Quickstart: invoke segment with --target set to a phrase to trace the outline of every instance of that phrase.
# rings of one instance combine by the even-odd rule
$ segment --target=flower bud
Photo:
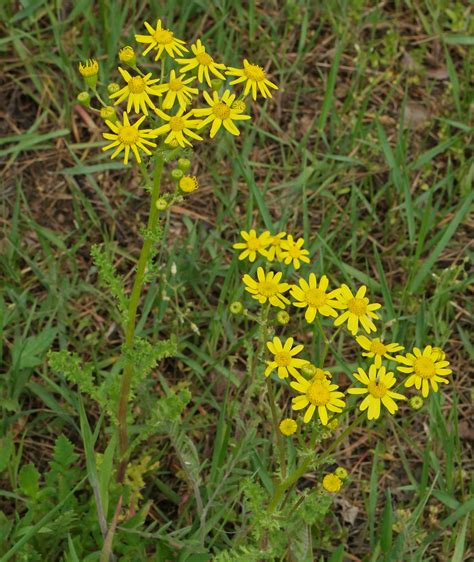
[[[161,197],[159,198],[158,198],[155,204],[158,211],[165,211],[168,207],[168,203],[166,199],[162,197]]]
[[[229,305],[229,309],[231,313],[235,315],[239,315],[243,313],[244,309],[243,304],[239,301],[234,301]]]
[[[124,63],[132,67],[136,67],[136,56],[134,51],[132,47],[128,46],[125,46],[125,47],[119,50],[119,60]]]
[[[179,144],[177,140],[173,138],[168,142],[166,144],[167,148],[175,148],[179,147]]]
[[[117,122],[117,117],[115,109],[111,106],[101,107],[100,114],[101,118],[105,121],[110,121],[113,123]]]
[[[315,375],[316,371],[316,367],[309,363],[304,365],[301,369],[301,372],[305,378],[311,378]]]
[[[211,80],[211,87],[214,91],[218,91],[221,87],[223,83],[223,81],[217,78],[213,78],[215,79]]]
[[[337,418],[333,418],[328,424],[329,429],[334,430],[339,426],[339,421]]]
[[[174,181],[178,181],[183,177],[183,173],[181,170],[177,169],[173,169],[171,172],[171,176]]]
[[[239,113],[243,113],[246,109],[247,106],[246,105],[244,101],[238,99],[234,101],[231,107],[233,109]]]
[[[85,64],[79,63],[79,71],[88,86],[93,89],[96,87],[98,76],[99,66],[96,60],[90,58]]]
[[[177,163],[178,169],[183,171],[184,172],[185,172],[190,168],[191,164],[190,160],[186,158],[179,158]]]
[[[121,89],[119,84],[115,83],[109,83],[107,86],[107,90],[109,94],[113,94],[117,92]]]
[[[182,191],[186,193],[190,193],[198,189],[199,185],[198,184],[197,178],[194,176],[185,175],[187,176],[182,177],[179,182],[179,187]]]
[[[439,347],[433,347],[432,352],[434,354],[436,354],[436,358],[433,359],[436,361],[444,361],[446,356],[445,352]]]
[[[276,318],[277,322],[281,325],[286,325],[290,322],[290,317],[288,313],[284,310],[281,310],[277,312]]]
[[[421,409],[423,407],[424,403],[422,397],[418,396],[414,396],[409,399],[409,404],[412,409],[417,411]]]
[[[348,473],[346,469],[342,467],[338,467],[334,472],[335,475],[340,479],[344,481],[345,480],[348,478]]]
[[[79,104],[85,107],[89,107],[90,105],[90,101],[91,99],[89,94],[87,91],[83,91],[78,94],[76,99]]]

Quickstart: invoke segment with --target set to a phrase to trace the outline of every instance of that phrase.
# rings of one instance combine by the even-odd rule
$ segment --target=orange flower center
[[[164,45],[169,44],[173,42],[173,33],[168,30],[158,30],[154,33],[153,37],[155,41],[159,44]]]
[[[371,347],[370,351],[378,355],[382,355],[383,357],[387,351],[387,346],[386,346],[379,341],[375,340],[371,342]]]
[[[139,133],[138,129],[132,126],[124,126],[119,129],[118,138],[122,144],[126,145],[130,145],[135,144],[139,137]]]
[[[171,130],[174,131],[180,131],[184,129],[185,127],[185,122],[182,118],[178,116],[175,116],[170,119],[169,124]]]
[[[260,294],[266,297],[274,296],[274,295],[278,294],[278,286],[275,282],[271,281],[263,281],[265,282],[260,282],[258,285],[258,290]]]
[[[330,392],[326,386],[317,380],[311,384],[306,393],[306,397],[311,404],[317,406],[322,406],[327,404],[330,400]]]
[[[137,94],[141,93],[145,90],[146,86],[144,79],[139,76],[138,76],[131,78],[131,79],[128,83],[128,88],[129,86],[130,93]]]
[[[262,81],[266,79],[265,71],[260,66],[250,64],[252,65],[249,65],[244,68],[244,72],[247,77],[252,80],[258,81]]]
[[[324,291],[320,289],[315,288],[311,288],[305,292],[305,299],[308,305],[312,307],[316,307],[323,306],[326,302],[326,295]]]
[[[383,383],[374,381],[370,381],[368,385],[368,390],[371,395],[376,398],[382,398],[387,392],[387,388]]]
[[[184,85],[181,80],[182,79],[177,78],[175,79],[170,80],[169,85],[168,85],[170,90],[174,91],[178,91],[184,87]]]
[[[434,362],[430,358],[422,356],[422,357],[417,358],[414,364],[414,369],[416,374],[423,378],[427,378],[427,379],[431,378],[436,375],[436,370]]]
[[[347,303],[349,311],[353,314],[360,317],[361,316],[365,315],[367,311],[367,304],[366,299],[356,298],[352,298]]]
[[[207,66],[211,65],[213,63],[213,59],[210,55],[205,52],[201,52],[196,55],[196,58],[200,65]]]
[[[287,367],[291,362],[291,358],[292,358],[289,352],[285,351],[280,351],[282,352],[278,352],[275,356],[275,362],[277,363],[278,367]]]
[[[216,117],[223,120],[228,118],[231,112],[230,108],[224,103],[220,102],[213,106],[213,112]]]

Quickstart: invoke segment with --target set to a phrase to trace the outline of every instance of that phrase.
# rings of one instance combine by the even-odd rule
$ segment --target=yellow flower
[[[198,95],[198,89],[187,86],[196,78],[194,76],[187,79],[184,77],[176,77],[176,73],[173,69],[170,72],[170,79],[168,83],[164,84],[159,87],[161,92],[167,92],[162,105],[163,109],[171,109],[174,105],[177,98],[180,107],[183,109],[192,101],[192,95]]]
[[[348,394],[360,395],[367,394],[360,406],[360,411],[368,410],[368,419],[379,419],[382,403],[392,415],[398,410],[398,406],[394,400],[406,400],[404,396],[389,389],[395,385],[396,380],[392,372],[387,372],[384,366],[377,368],[374,364],[370,366],[368,376],[362,368],[358,368],[358,372],[353,374],[358,381],[366,386],[365,388],[357,387],[348,389]]]
[[[336,493],[340,491],[342,487],[342,481],[339,477],[334,474],[327,474],[323,479],[322,484],[323,488],[330,493]]]
[[[184,65],[180,70],[181,74],[197,68],[198,81],[201,83],[205,79],[209,87],[212,87],[210,75],[210,72],[219,79],[225,80],[225,76],[218,69],[224,70],[227,67],[221,63],[216,63],[212,57],[206,52],[206,49],[199,38],[195,44],[191,45],[191,50],[195,57],[176,59],[178,63]]]
[[[269,231],[267,231],[263,234],[267,234],[270,238],[269,239],[269,246],[266,257],[270,262],[276,259],[280,262],[281,256],[281,246],[282,242],[286,235],[286,232],[281,232],[275,235],[271,235]]]
[[[119,67],[118,69],[127,84],[127,85],[118,91],[109,95],[110,99],[118,98],[113,105],[117,105],[128,98],[127,107],[127,112],[130,112],[132,105],[136,114],[141,111],[144,115],[148,115],[147,105],[152,109],[156,109],[149,95],[161,96],[161,92],[158,86],[154,86],[159,80],[150,78],[152,74],[149,73],[143,77],[138,75],[133,76],[127,71]]]
[[[415,386],[417,390],[421,389],[424,399],[429,395],[430,385],[434,392],[438,392],[438,383],[443,383],[448,384],[448,379],[443,377],[452,374],[452,370],[448,368],[449,364],[435,347],[427,345],[422,352],[419,348],[413,348],[413,354],[408,352],[406,356],[397,355],[396,360],[405,365],[396,367],[399,371],[410,375],[404,383],[405,387]],[[441,356],[443,360],[438,360]]]
[[[83,77],[87,85],[92,88],[96,87],[99,69],[99,65],[95,59],[89,59],[85,64],[79,63],[79,72]]]
[[[445,352],[439,347],[433,347],[433,353],[437,354],[437,361],[444,361],[446,356]]]
[[[241,236],[244,240],[244,242],[235,243],[232,248],[243,250],[239,256],[239,260],[243,260],[248,257],[250,262],[254,262],[258,253],[267,258],[267,247],[270,243],[269,232],[264,232],[258,237],[255,230],[251,229],[249,232],[243,231],[240,232]]]
[[[273,361],[267,361],[267,367],[264,374],[267,378],[275,368],[277,370],[279,379],[287,378],[291,373],[294,377],[299,375],[298,369],[309,362],[305,360],[296,358],[294,357],[303,350],[304,346],[300,345],[293,347],[294,339],[291,337],[287,339],[283,345],[278,337],[275,336],[272,342],[267,342],[267,346],[269,350],[274,356]]]
[[[168,133],[168,134],[164,142],[168,144],[175,142],[184,149],[186,145],[192,146],[191,142],[184,136],[186,135],[196,140],[203,140],[203,138],[193,131],[191,130],[200,128],[201,120],[191,119],[193,112],[191,111],[185,114],[184,113],[185,109],[181,108],[174,117],[166,114],[159,109],[155,109],[156,114],[167,122],[166,124],[156,129],[155,130],[156,136]]]
[[[347,470],[343,467],[340,466],[335,469],[334,474],[343,481],[345,481],[348,477],[349,475]]]
[[[361,354],[364,356],[370,358],[375,358],[374,363],[377,368],[381,366],[383,357],[390,360],[394,360],[396,359],[389,354],[401,351],[405,348],[401,345],[396,343],[385,344],[378,338],[370,339],[364,335],[356,337],[357,343],[368,352]]]
[[[286,436],[290,436],[296,432],[298,427],[297,422],[294,420],[290,418],[285,419],[280,422],[279,427],[281,433]]]
[[[312,272],[309,277],[309,283],[303,279],[299,279],[299,286],[294,284],[290,294],[295,298],[297,302],[293,302],[292,305],[300,308],[306,308],[305,317],[308,323],[313,322],[318,312],[323,316],[337,316],[336,308],[343,308],[338,300],[335,300],[339,292],[339,288],[328,293],[327,290],[329,283],[327,276],[323,275],[320,280],[318,285],[316,275]]]
[[[188,49],[184,46],[185,42],[179,39],[175,38],[173,32],[162,27],[161,21],[159,18],[155,29],[147,22],[143,22],[149,34],[150,35],[135,35],[136,41],[140,43],[149,44],[142,54],[145,55],[153,49],[157,50],[155,58],[156,62],[159,58],[165,50],[169,56],[173,58],[176,56],[183,56],[183,53],[188,52]]]
[[[318,414],[322,424],[326,426],[329,420],[328,415],[328,411],[336,413],[340,413],[345,406],[343,398],[344,394],[338,390],[339,386],[326,379],[314,378],[308,381],[300,375],[296,375],[296,381],[290,382],[290,386],[302,394],[292,399],[292,408],[295,410],[300,410],[308,407],[303,419],[307,424],[312,418],[317,408]]]
[[[285,308],[285,304],[289,304],[289,300],[282,294],[290,289],[290,285],[287,283],[280,283],[282,272],[275,273],[270,270],[266,275],[262,267],[258,267],[257,272],[257,280],[255,280],[246,273],[243,277],[243,281],[246,286],[246,290],[251,294],[253,298],[263,304],[269,301],[271,305],[281,308]]]
[[[181,178],[179,182],[179,186],[182,191],[186,193],[190,193],[198,189],[199,186],[198,183],[196,176],[194,176],[186,175]]]
[[[271,98],[272,96],[269,87],[277,90],[279,88],[273,83],[267,79],[266,74],[262,67],[249,63],[247,59],[244,59],[242,69],[236,68],[228,68],[226,74],[230,76],[237,76],[237,79],[233,80],[230,85],[246,82],[244,92],[245,97],[252,89],[252,96],[255,101],[257,97],[257,87],[261,94],[265,98]]]
[[[355,336],[359,328],[359,321],[366,333],[375,332],[376,328],[372,320],[380,318],[373,312],[382,306],[377,303],[370,304],[365,295],[367,288],[366,286],[361,286],[354,297],[347,285],[343,284],[341,287],[337,297],[345,311],[335,320],[334,325],[338,326],[347,321],[348,330]]]
[[[127,165],[131,149],[138,163],[142,162],[140,156],[138,149],[139,148],[148,155],[151,155],[151,151],[146,147],[149,146],[156,148],[156,144],[147,139],[156,138],[156,134],[152,130],[148,129],[139,130],[140,124],[147,118],[143,116],[131,126],[127,113],[123,112],[123,123],[118,120],[114,123],[107,119],[106,123],[113,133],[103,133],[103,138],[114,141],[102,149],[105,151],[117,147],[111,156],[112,160],[125,149],[124,162]]]
[[[309,251],[301,247],[305,244],[303,237],[295,241],[292,235],[288,235],[286,240],[282,241],[281,246],[281,260],[287,265],[293,262],[293,265],[297,271],[300,267],[300,261],[305,263],[309,263],[310,261],[308,257]]]
[[[252,118],[248,115],[244,115],[231,107],[235,98],[235,94],[231,94],[229,90],[226,90],[220,99],[218,93],[214,91],[212,99],[208,92],[204,92],[204,97],[209,105],[209,108],[195,109],[194,114],[200,117],[206,116],[201,125],[201,129],[212,122],[210,134],[210,138],[213,138],[218,132],[222,125],[233,135],[238,136],[240,133],[233,121],[246,120]]]

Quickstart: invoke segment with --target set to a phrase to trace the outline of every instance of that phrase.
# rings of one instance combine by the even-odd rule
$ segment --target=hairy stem
[[[128,441],[127,418],[129,396],[133,371],[133,364],[129,359],[125,365],[121,381],[117,415],[118,421],[118,429],[120,462],[117,477],[119,483],[123,482],[128,461],[127,455]],[[129,303],[127,322],[125,329],[125,346],[130,347],[134,344],[137,311],[145,276],[150,251],[154,242],[151,238],[145,237],[139,258]],[[161,152],[157,152],[155,159],[155,165],[153,186],[150,203],[150,208],[147,226],[148,231],[155,228],[158,215],[156,204],[160,191],[161,179],[164,160]]]

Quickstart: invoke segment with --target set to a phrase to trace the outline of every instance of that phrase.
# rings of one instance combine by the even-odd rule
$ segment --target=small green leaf
[[[19,473],[19,487],[22,492],[32,498],[36,496],[39,490],[39,483],[40,475],[38,471],[35,466],[31,463],[23,466]]]
[[[0,440],[0,474],[4,470],[9,466],[10,460],[14,452],[14,448],[13,439],[10,433],[8,435]]]

